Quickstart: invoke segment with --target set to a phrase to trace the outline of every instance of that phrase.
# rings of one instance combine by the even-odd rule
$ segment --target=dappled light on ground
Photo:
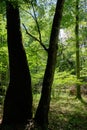
[[[58,99],[52,99],[50,110],[49,117],[49,130],[87,130],[87,106],[83,103],[77,99],[76,100],[74,96],[72,97],[73,96],[69,97],[71,96],[65,97],[67,96],[62,96]],[[87,99],[86,97],[85,100]]]
[[[49,129],[47,130],[87,130],[87,104],[85,102],[87,101],[87,97],[85,96],[84,96],[82,101],[78,100],[75,96],[71,96],[66,93],[61,93],[60,96],[53,98],[51,100],[49,115]],[[37,107],[40,96],[41,95],[34,95],[34,102],[33,106],[34,106],[33,110],[35,113],[35,111]],[[3,113],[0,113],[0,118],[2,114]],[[0,120],[1,122],[1,117]]]

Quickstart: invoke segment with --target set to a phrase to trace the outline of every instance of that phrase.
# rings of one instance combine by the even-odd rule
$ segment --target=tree
[[[23,46],[22,41],[22,36],[20,28],[20,20],[19,9],[17,1],[14,2],[10,1],[6,1],[6,6],[7,26],[7,38],[9,55],[9,59],[10,75],[10,82],[7,90],[5,99],[4,104],[3,120],[2,123],[3,125],[7,125],[11,124],[15,125],[20,124],[26,124],[28,120],[32,118],[32,95],[31,82],[31,78],[30,73],[28,67],[26,56]],[[58,44],[57,46],[61,19],[62,17],[62,12],[64,1],[65,0],[58,0],[57,3],[56,9],[53,21],[52,29],[51,33],[49,46],[47,63],[43,81],[43,85],[41,97],[36,113],[35,118],[35,122],[40,125],[42,130],[46,130],[48,127],[48,115],[50,103],[51,93],[51,89],[53,81],[56,63],[57,54]]]
[[[29,121],[27,120],[32,118],[32,97],[31,80],[30,72],[29,70],[27,61],[26,54],[24,50],[22,39],[22,36],[20,26],[20,22],[19,7],[17,1],[15,2],[10,1],[6,1],[6,8],[7,26],[7,39],[9,55],[9,60],[10,76],[10,80],[9,85],[7,90],[5,99],[4,104],[3,118],[2,125],[7,125],[11,124],[12,125],[19,124],[23,124]]]
[[[79,49],[79,0],[76,0],[76,22],[75,29],[76,43],[76,74],[78,81],[80,78],[80,62]],[[77,98],[80,99],[81,99],[81,95],[80,84],[77,83],[76,85],[77,87]]]
[[[36,123],[40,126],[41,126],[42,130],[46,130],[48,126],[48,114],[50,103],[51,93],[51,89],[53,81],[55,69],[56,63],[57,54],[58,44],[57,46],[58,42],[58,37],[60,28],[60,24],[62,17],[62,13],[64,2],[64,0],[58,0],[56,6],[55,14],[54,16],[52,28],[51,33],[49,46],[48,55],[47,63],[45,72],[42,86],[42,91],[40,101],[36,112],[35,119]]]

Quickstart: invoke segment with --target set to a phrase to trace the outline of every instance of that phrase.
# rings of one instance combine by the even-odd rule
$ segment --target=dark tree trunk
[[[5,99],[4,103],[4,107],[3,118],[2,124],[20,124],[24,123],[23,124],[27,122],[27,120],[32,118],[32,95],[31,82],[31,78],[29,70],[28,65],[24,48],[23,49],[22,36],[20,26],[20,20],[19,9],[16,1],[15,5],[14,3],[8,2],[7,1],[6,6],[7,24],[7,40],[8,44],[9,58],[10,78],[10,80],[9,85],[7,90]]]
[[[60,24],[62,17],[62,13],[63,5],[65,0],[57,0],[57,3],[54,17],[53,22],[52,29],[51,33],[49,46],[48,57],[47,64],[44,76],[42,87],[42,91],[40,100],[36,113],[35,117],[35,121],[40,127],[41,125],[41,129],[43,130],[47,130],[48,124],[48,115],[50,103],[51,93],[51,89],[53,81],[55,69],[56,63],[57,54],[58,44],[58,37],[60,28]]]
[[[80,62],[79,49],[79,0],[76,0],[76,24],[75,29],[76,43],[76,74],[78,81],[80,78]],[[76,85],[77,89],[77,98],[80,99],[81,99],[81,93],[80,84],[77,83]]]

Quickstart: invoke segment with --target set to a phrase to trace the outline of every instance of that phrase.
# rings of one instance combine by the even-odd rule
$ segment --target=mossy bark
[[[80,78],[80,60],[79,47],[79,0],[76,0],[76,22],[75,29],[76,43],[76,72],[77,80],[81,79]],[[77,93],[76,98],[81,99],[81,91],[80,84],[77,83],[76,85],[77,89]]]

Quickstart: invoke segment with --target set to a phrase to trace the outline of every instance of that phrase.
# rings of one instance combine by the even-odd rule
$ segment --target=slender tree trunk
[[[13,124],[23,124],[27,122],[27,120],[32,118],[32,95],[31,82],[31,78],[30,74],[26,57],[25,51],[23,47],[22,40],[22,36],[20,26],[20,19],[19,10],[17,2],[15,4],[9,1],[9,2],[6,3],[7,8],[6,6],[7,24],[7,40],[8,44],[9,58],[10,78],[10,80],[9,85],[7,90],[5,99],[4,103],[4,107],[3,118],[2,124],[8,124],[6,125]]]
[[[79,49],[79,0],[76,0],[76,24],[75,28],[76,42],[76,74],[78,81],[80,78],[80,62]],[[77,83],[76,85],[77,87],[77,98],[80,99],[81,99],[81,94],[80,90],[81,92],[80,88],[80,84]]]
[[[52,29],[51,33],[49,46],[48,57],[47,64],[44,76],[42,87],[42,91],[40,100],[36,113],[35,117],[35,121],[40,127],[41,125],[41,129],[43,130],[47,130],[48,124],[48,115],[50,103],[51,93],[51,89],[53,81],[55,69],[57,56],[58,42],[58,37],[60,28],[60,24],[62,17],[62,13],[63,5],[65,0],[57,0],[57,3],[54,17],[53,22]]]

